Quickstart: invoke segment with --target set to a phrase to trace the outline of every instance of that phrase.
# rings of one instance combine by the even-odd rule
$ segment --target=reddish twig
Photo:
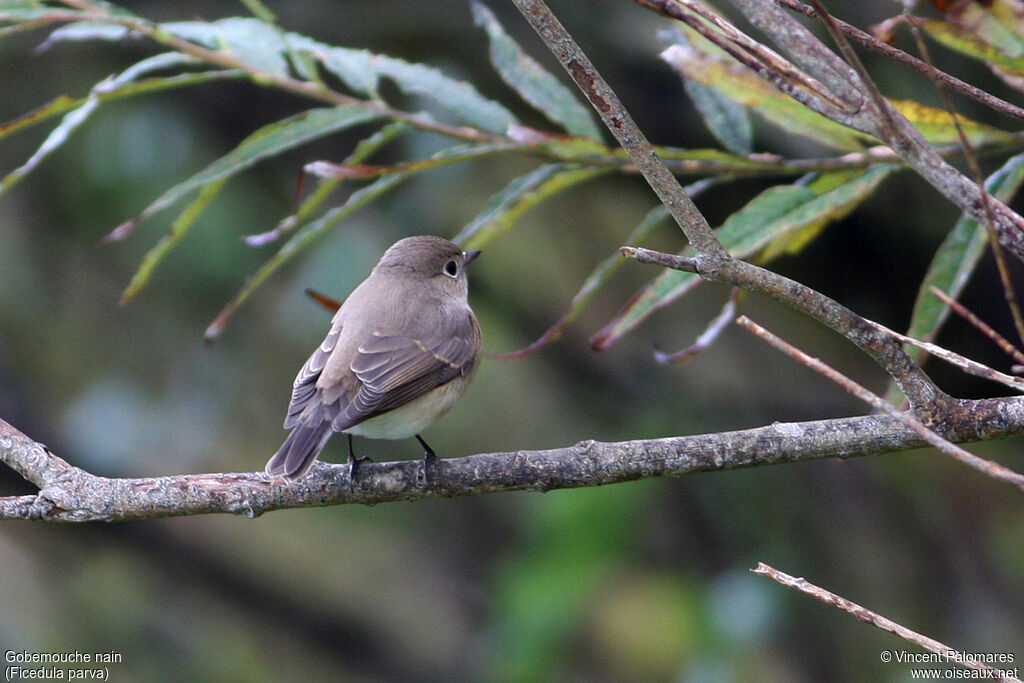
[[[819,359],[812,357],[744,316],[740,316],[737,323],[799,363],[817,372],[840,386],[848,392],[877,410],[901,419],[906,425],[932,446],[949,456],[989,476],[1013,485],[1024,491],[1024,476],[997,463],[981,458],[950,442],[931,430],[909,412],[901,411],[861,385],[832,368]]]
[[[920,634],[860,605],[813,584],[804,579],[791,576],[760,561],[757,567],[750,570],[756,574],[767,577],[786,587],[796,590],[852,615],[861,621],[898,636],[939,656],[934,660],[927,660],[931,663],[955,663],[967,668],[985,673],[980,678],[1021,683],[1012,673],[1016,673],[1016,667],[1001,669],[990,666],[967,653],[956,650],[936,640]],[[901,658],[890,651],[883,651],[882,662],[899,662]],[[912,662],[919,663],[919,658],[912,658]],[[1013,663],[1011,654],[1008,662]]]

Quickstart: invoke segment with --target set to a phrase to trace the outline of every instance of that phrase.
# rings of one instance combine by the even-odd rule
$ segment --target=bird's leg
[[[348,434],[348,462],[350,466],[350,484],[354,484],[358,467],[361,463],[368,462],[372,462],[371,458],[365,456],[361,458],[357,458],[354,453],[353,444],[353,438],[352,434]]]
[[[437,458],[436,454],[420,435],[416,434],[415,437],[424,449],[423,464],[423,481],[425,484],[429,484],[432,478],[431,471]]]

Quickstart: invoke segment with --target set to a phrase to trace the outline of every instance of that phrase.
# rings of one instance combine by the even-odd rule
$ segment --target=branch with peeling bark
[[[360,467],[356,482],[350,482],[348,466],[319,463],[307,478],[286,487],[260,473],[222,473],[134,479],[98,477],[68,463],[0,420],[0,459],[40,488],[39,494],[0,498],[0,518],[71,521],[120,520],[225,512],[255,516],[274,509],[353,503],[363,504],[519,490],[541,491],[608,484],[651,477],[825,458],[878,454],[922,446],[927,441],[897,416],[885,415],[766,426],[744,431],[611,443],[588,441],[553,450],[482,454],[436,462],[428,482],[419,462],[369,463]],[[866,352],[893,377],[907,397],[916,418],[953,442],[1024,434],[1024,398],[965,401],[947,396],[903,351],[898,338],[811,288],[731,256],[592,64],[541,0],[513,0],[567,70],[684,231],[697,256],[691,259],[630,247],[623,250],[638,261],[695,272],[705,278],[776,298],[835,330]],[[956,201],[953,185],[979,205],[967,213],[1016,229],[1022,219],[997,201],[979,201],[980,188],[943,162],[902,117],[862,82],[861,74],[821,44],[771,2],[738,2],[751,21],[783,44],[800,42],[791,55],[802,71],[701,8],[700,25],[754,68],[813,109],[880,138],[927,178],[941,176],[946,184],[933,183]],[[647,4],[691,10],[696,4],[677,0]]]
[[[429,483],[422,479],[422,461],[363,463],[353,486],[349,482],[347,466],[319,462],[307,477],[289,487],[270,479],[263,472],[194,474],[147,478],[110,478],[97,476],[70,464],[0,419],[0,460],[40,488],[38,494],[0,497],[0,519],[38,520],[71,522],[118,521],[227,512],[252,517],[277,509],[347,504],[366,504],[492,493],[502,491],[542,491],[603,485],[656,477],[832,458],[846,458],[895,452],[925,446],[925,441],[899,419],[884,415],[867,416],[796,423],[779,423],[748,430],[609,443],[586,441],[567,447],[547,450],[481,454],[435,461]],[[1024,433],[1024,398],[966,401],[959,416],[945,423],[944,437],[963,442]]]

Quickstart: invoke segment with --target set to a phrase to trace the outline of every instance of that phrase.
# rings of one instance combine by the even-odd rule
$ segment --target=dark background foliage
[[[973,652],[1012,652],[1024,657],[1024,563],[1020,493],[924,449],[907,454],[726,472],[581,490],[271,513],[255,521],[223,516],[84,526],[9,523],[0,528],[0,647],[5,650],[119,652],[113,680],[546,679],[722,681],[905,680],[910,667],[880,662],[880,653],[909,645],[747,572],[760,560],[809,579],[943,642]],[[506,156],[440,169],[415,179],[344,224],[264,284],[212,346],[201,339],[206,326],[268,252],[244,246],[239,237],[269,229],[291,209],[301,165],[316,159],[342,159],[358,137],[343,134],[291,152],[235,178],[135,301],[122,308],[116,302],[146,250],[167,230],[170,216],[158,215],[121,244],[99,244],[97,240],[171,186],[226,152],[256,128],[309,106],[291,97],[238,80],[110,104],[28,178],[0,199],[0,415],[78,466],[109,477],[259,469],[285,436],[280,426],[295,372],[328,325],[329,315],[301,294],[306,286],[341,298],[364,276],[386,246],[409,233],[456,234],[492,195],[533,162]],[[653,363],[652,343],[668,351],[692,343],[728,293],[711,285],[658,314],[611,350],[594,354],[586,341],[654,271],[632,263],[623,268],[557,343],[519,362],[487,357],[464,401],[425,435],[441,456],[714,431],[862,413],[862,405],[735,328],[689,365],[666,367]],[[638,177],[608,175],[541,206],[473,263],[471,297],[491,353],[523,347],[557,319],[595,263],[615,250],[656,199]],[[906,171],[890,178],[873,199],[778,268],[880,322],[904,328],[924,269],[957,213],[918,178]],[[517,107],[486,62],[487,41],[462,0],[425,3],[371,1],[273,3],[280,25],[328,43],[368,49],[436,66]],[[553,7],[655,142],[689,148],[714,145],[685,98],[679,80],[658,58],[660,19],[629,2],[554,3]],[[0,121],[9,121],[63,93],[83,95],[91,84],[153,52],[145,42],[63,44],[35,53],[43,34],[18,34],[0,41]],[[749,297],[742,310],[879,392],[887,389],[884,375],[839,338],[773,303]],[[216,2],[144,2],[127,5],[153,20],[212,19],[244,10]],[[887,95],[939,103],[928,82],[869,55],[866,62]],[[751,179],[705,195],[697,202],[714,226],[771,182]],[[991,266],[985,265],[967,290],[965,302],[1002,329],[1007,321]],[[976,333],[954,321],[939,341],[1002,369],[1008,364]],[[491,3],[503,24],[540,62],[556,67],[510,4]],[[23,163],[46,135],[35,128],[0,144],[3,173]],[[1012,100],[1015,96],[983,70],[938,50],[937,64]],[[1001,391],[930,364],[943,386],[962,397]],[[417,456],[417,444],[359,441],[360,453],[384,460]],[[892,3],[863,2],[835,8],[860,27],[882,19]],[[764,125],[758,131],[758,149],[790,153],[799,142]],[[683,243],[677,229],[657,231],[651,245],[675,252]],[[1019,442],[973,446],[987,457],[1017,456]],[[11,471],[1,471],[0,493],[29,490]],[[961,101],[964,113],[1008,127],[1015,125]],[[344,459],[341,438],[326,457]]]

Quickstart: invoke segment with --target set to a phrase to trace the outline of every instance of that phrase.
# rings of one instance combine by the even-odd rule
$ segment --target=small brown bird
[[[352,450],[352,435],[389,439],[416,437],[425,450],[424,467],[437,456],[418,434],[450,409],[464,392],[478,361],[481,344],[481,330],[468,302],[468,285],[465,268],[480,252],[466,252],[448,240],[430,235],[401,239],[387,250],[368,277],[352,292],[335,314],[329,333],[297,374],[284,427],[293,430],[265,467],[267,474],[291,482],[306,474],[334,431],[349,434],[349,461],[353,478],[358,462]]]

